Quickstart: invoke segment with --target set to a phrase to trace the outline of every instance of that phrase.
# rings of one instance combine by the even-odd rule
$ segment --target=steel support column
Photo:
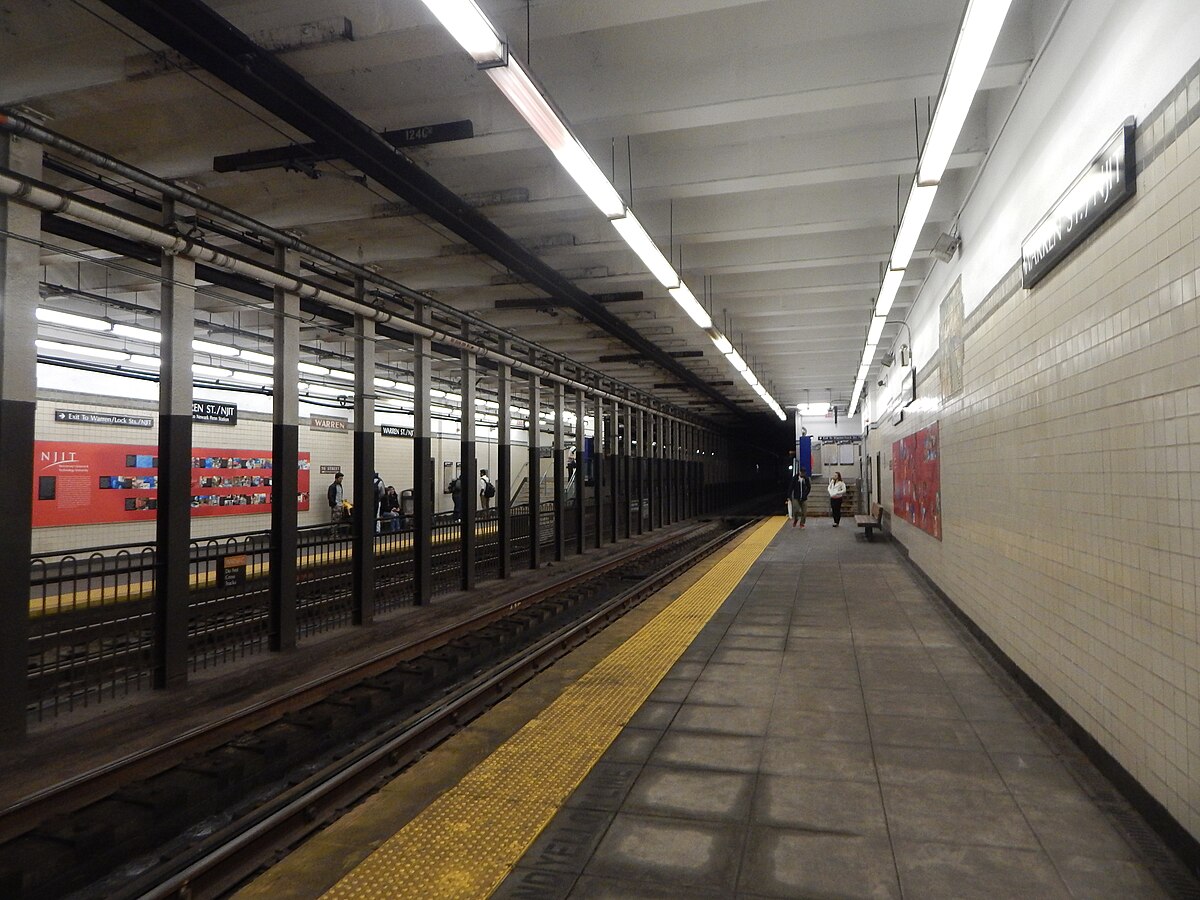
[[[595,515],[594,546],[598,548],[602,547],[605,528],[604,508],[605,492],[605,470],[606,457],[604,451],[605,430],[603,421],[604,415],[604,399],[598,391],[594,403],[594,428],[593,445],[594,463]],[[597,388],[602,387],[598,383]]]
[[[622,514],[620,506],[620,488],[619,467],[620,445],[619,420],[619,403],[613,399],[608,417],[607,434],[607,451],[609,490],[609,526],[611,543],[617,543],[620,537],[619,522]]]
[[[461,583],[463,590],[472,590],[476,584],[475,567],[477,543],[476,523],[478,506],[476,436],[476,382],[478,375],[478,367],[475,355],[465,350],[461,354],[460,458],[461,522]],[[470,342],[471,336],[469,326],[463,325],[463,341]]]
[[[413,343],[414,402],[413,472],[414,510],[413,552],[414,556],[414,598],[417,605],[429,604],[432,595],[432,548],[435,484],[434,461],[432,455],[432,420],[431,416],[432,352],[430,338],[414,334]],[[427,306],[418,302],[415,310],[417,321],[428,325],[431,317]]]
[[[41,234],[41,212],[10,199],[0,199],[0,468],[4,471],[7,490],[18,500],[0,519],[0,660],[0,746],[13,745],[25,735],[28,678],[32,509],[29,498],[33,497],[36,388],[36,310],[39,300],[39,260],[37,243]],[[38,144],[8,135],[0,135],[0,167],[40,179],[42,152]]]
[[[355,376],[353,463],[355,475],[353,533],[353,622],[357,625],[367,625],[373,621],[375,611],[376,563],[376,535],[379,529],[379,513],[374,476],[376,471],[374,438],[375,418],[375,322],[356,315],[354,324]],[[363,299],[364,286],[361,279],[356,279],[355,290],[356,299]]]
[[[636,484],[634,477],[634,408],[629,402],[621,409],[624,414],[625,438],[622,448],[624,452],[623,458],[624,466],[623,478],[625,482],[625,538],[632,538],[636,533],[634,527],[634,495]]]
[[[565,556],[565,486],[566,482],[564,433],[565,387],[561,382],[553,382],[553,413],[554,417],[553,436],[553,491],[554,513],[554,559],[561,562]],[[561,363],[558,368],[561,375]]]
[[[584,451],[585,443],[585,422],[586,398],[584,390],[575,389],[575,410],[576,418],[575,435],[576,445],[575,496],[574,514],[576,518],[575,553],[584,554],[586,547],[585,531],[586,517],[586,471]]]
[[[160,327],[158,508],[156,516],[156,564],[153,666],[155,688],[180,688],[187,683],[188,647],[192,427],[194,310],[195,306],[195,262],[184,257],[164,253],[160,262]],[[175,229],[179,216],[173,201],[164,199],[162,213],[164,226]]]
[[[269,646],[272,651],[294,649],[297,641],[298,474],[299,387],[298,381],[300,302],[298,295],[276,288],[273,292],[272,336],[273,344],[272,496],[270,558]],[[278,245],[275,251],[275,266],[286,272],[295,254]],[[328,510],[325,495],[321,495],[313,500],[323,512]]]
[[[541,379],[534,373],[528,373],[528,418],[527,422],[529,531],[530,539],[528,563],[530,568],[535,570],[540,567],[541,555],[540,546],[541,498],[540,415],[541,393]],[[530,364],[537,366],[536,352],[530,351]]]
[[[646,469],[646,453],[648,445],[645,426],[646,420],[645,411],[639,408],[635,413],[636,431],[636,452],[634,457],[635,479],[638,501],[637,528],[637,534],[642,536],[648,528],[648,511]]]
[[[498,403],[497,473],[491,473],[496,489],[496,511],[498,527],[499,573],[501,578],[510,578],[512,568],[511,486],[512,470],[511,456],[512,404],[512,371],[510,365],[498,364],[497,371],[499,382],[497,399]],[[508,340],[501,340],[499,350],[506,357],[510,350]]]

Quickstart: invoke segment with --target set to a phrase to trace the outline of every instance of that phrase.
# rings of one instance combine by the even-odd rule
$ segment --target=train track
[[[326,822],[565,653],[738,533],[699,526],[674,533],[653,544],[615,557],[507,603],[464,619],[419,643],[362,662],[40,794],[0,812],[0,892],[9,898],[78,897],[211,897],[220,895]]]

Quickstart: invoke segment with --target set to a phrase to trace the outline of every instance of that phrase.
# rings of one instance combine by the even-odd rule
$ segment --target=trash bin
[[[415,507],[414,491],[411,489],[405,489],[400,492],[400,515],[404,518],[410,518],[414,515]]]

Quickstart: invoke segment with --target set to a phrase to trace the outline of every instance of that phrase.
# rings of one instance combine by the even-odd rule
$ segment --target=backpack
[[[376,502],[382,502],[386,494],[386,488],[382,480],[382,479],[377,478],[374,483]]]
[[[494,497],[496,493],[495,485],[489,480],[486,480],[483,492],[484,497],[489,499]]]

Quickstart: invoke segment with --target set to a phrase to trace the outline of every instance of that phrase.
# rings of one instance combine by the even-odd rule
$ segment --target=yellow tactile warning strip
[[[493,892],[754,563],[785,521],[781,516],[763,524],[666,609],[568,689],[538,717],[528,723],[472,771],[383,844],[325,894],[328,898],[371,898],[377,900],[456,898],[485,898]]]

